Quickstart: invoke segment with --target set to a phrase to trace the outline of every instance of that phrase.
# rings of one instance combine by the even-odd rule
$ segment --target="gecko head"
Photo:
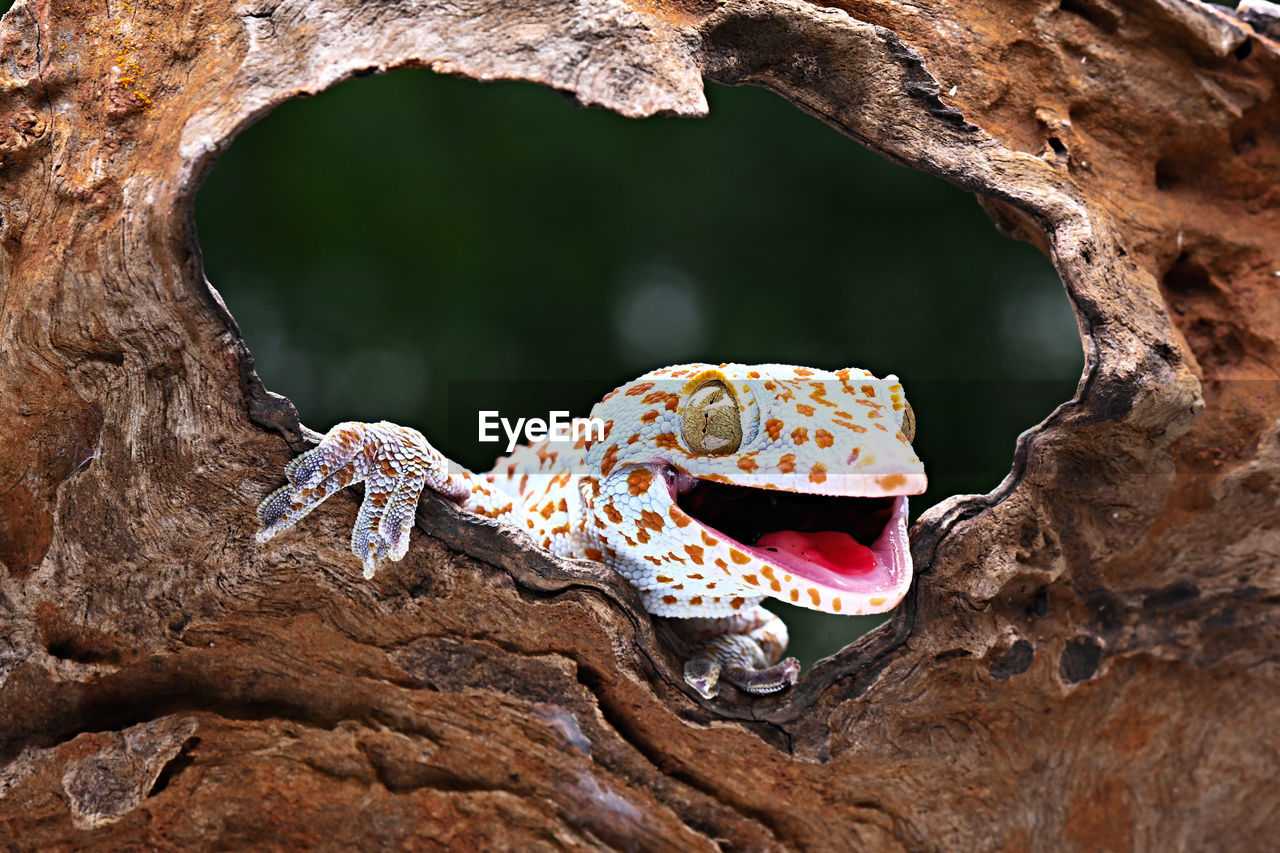
[[[850,614],[882,612],[896,606],[908,589],[912,570],[906,526],[907,496],[925,491],[924,468],[911,447],[915,419],[895,376],[879,379],[864,370],[825,371],[786,365],[697,364],[656,370],[614,391],[591,413],[606,423],[606,437],[586,449],[591,476],[584,479],[584,496],[608,547],[633,559],[613,561],[641,590],[652,612],[676,615],[730,614],[749,599],[766,596],[827,612]]]

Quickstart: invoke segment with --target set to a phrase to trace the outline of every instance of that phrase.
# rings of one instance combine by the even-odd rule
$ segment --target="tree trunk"
[[[17,848],[340,847],[802,849],[1257,849],[1273,842],[1280,811],[1280,568],[1280,385],[1280,103],[1280,51],[1262,3],[1248,20],[1193,0],[840,0],[828,8],[794,0],[363,3],[352,0],[162,0],[136,4],[20,0],[2,21],[0,222],[0,625],[0,839]],[[912,531],[918,582],[890,623],[811,669],[786,693],[702,700],[684,685],[666,634],[622,579],[595,565],[558,561],[507,530],[426,498],[408,558],[366,583],[346,546],[356,495],[331,499],[299,534],[256,545],[254,508],[308,439],[290,402],[262,388],[234,321],[204,280],[191,214],[197,184],[236,134],[277,104],[359,74],[406,64],[474,77],[531,79],[628,116],[705,111],[701,77],[768,87],[877,152],[978,193],[997,225],[1052,257],[1079,317],[1087,358],[1078,394],[1018,441],[1011,474],[991,495],[954,497],[927,513]]]

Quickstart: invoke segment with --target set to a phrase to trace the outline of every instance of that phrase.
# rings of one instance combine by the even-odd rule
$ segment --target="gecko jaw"
[[[768,566],[766,576],[775,585],[803,591],[807,596],[790,596],[797,604],[827,610],[831,601],[841,597],[843,612],[880,613],[897,605],[909,586],[912,570],[907,531],[907,495],[901,494],[878,497],[836,496],[754,488],[701,480],[680,472],[668,478],[672,500],[706,532],[726,541],[752,559],[742,570],[747,575]]]

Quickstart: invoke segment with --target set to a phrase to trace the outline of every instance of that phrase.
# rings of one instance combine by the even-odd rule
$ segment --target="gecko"
[[[649,614],[669,618],[684,647],[683,677],[702,697],[711,698],[725,681],[749,693],[770,693],[795,684],[800,668],[795,658],[783,658],[789,638],[784,622],[760,603],[767,597],[828,613],[855,615],[885,612],[900,603],[913,576],[907,529],[908,496],[923,493],[928,481],[914,449],[915,417],[896,376],[881,378],[857,368],[828,371],[792,365],[688,364],[656,369],[608,393],[590,412],[604,427],[569,442],[554,434],[515,449],[482,475],[451,462],[416,430],[388,422],[336,424],[315,448],[292,459],[285,468],[287,483],[260,502],[258,540],[266,543],[346,486],[365,482],[365,492],[352,533],[351,548],[370,579],[383,560],[398,561],[405,555],[421,490],[428,487],[471,513],[511,524],[539,546],[561,557],[601,562],[631,582]]]

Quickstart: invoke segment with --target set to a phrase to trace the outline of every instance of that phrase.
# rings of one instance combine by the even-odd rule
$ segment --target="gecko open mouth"
[[[751,556],[793,574],[834,589],[863,593],[900,590],[911,569],[906,523],[907,499],[905,495],[882,497],[833,496],[754,488],[698,479],[679,474],[672,483],[672,495],[679,507],[704,527],[727,538]]]

